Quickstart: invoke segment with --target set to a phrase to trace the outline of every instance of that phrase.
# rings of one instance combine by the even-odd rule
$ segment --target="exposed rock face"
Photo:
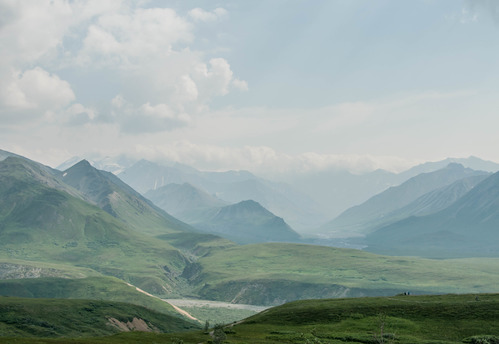
[[[30,278],[53,277],[65,277],[69,278],[65,272],[56,269],[35,267],[27,265],[7,263],[0,263],[0,279],[15,279]]]
[[[149,325],[142,319],[134,317],[132,321],[123,322],[111,317],[112,318],[108,318],[109,324],[119,329],[120,331],[125,332],[135,331],[144,332],[160,332],[158,329],[151,325]]]

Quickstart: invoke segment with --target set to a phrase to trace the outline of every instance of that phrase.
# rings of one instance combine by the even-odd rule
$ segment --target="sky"
[[[34,0],[0,0],[0,148],[19,154],[54,167],[74,156],[89,158],[124,155],[136,158],[177,161],[208,170],[244,169],[266,175],[307,172],[332,168],[345,168],[356,173],[382,168],[398,172],[420,162],[472,155],[499,162],[499,14],[499,2],[492,0],[409,0],[220,1]]]

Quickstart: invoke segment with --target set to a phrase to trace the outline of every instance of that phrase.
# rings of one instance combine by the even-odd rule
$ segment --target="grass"
[[[145,307],[154,311],[183,318],[170,304],[159,299],[144,294],[138,291],[133,287],[114,277],[107,277],[101,276],[76,279],[54,278],[41,278],[0,280],[0,295],[28,298],[43,298],[78,299],[104,300],[109,301],[126,302]]]
[[[234,324],[225,327],[227,338],[226,343],[240,344],[247,343],[295,343],[299,344],[352,343],[377,344],[384,343],[415,344],[432,343],[436,344],[467,343],[473,344],[484,343],[496,343],[499,338],[499,294],[465,294],[455,295],[372,297],[344,299],[305,300],[293,302],[267,310],[249,318],[239,324]],[[210,343],[213,339],[202,331],[192,331],[167,334],[135,333],[124,333],[100,338],[68,339],[61,342],[72,343],[177,343],[181,340],[185,343]],[[55,340],[45,341],[18,339],[17,343],[61,343]],[[13,342],[12,338],[0,339],[0,343]]]
[[[42,299],[33,299],[10,297],[0,297],[0,333],[2,337],[90,337],[107,335],[120,332],[118,328],[110,325],[109,319],[114,318],[125,323],[135,318],[144,320],[150,329],[160,332],[175,332],[195,329],[198,326],[177,317],[160,313],[143,307],[120,302],[88,300]]]
[[[63,264],[92,269],[102,274],[115,276],[156,294],[167,294],[176,289],[179,282],[176,277],[182,273],[187,260],[178,250],[164,241],[157,240],[146,235],[141,235],[133,231],[120,221],[96,207],[62,192],[39,185],[32,186],[20,183],[25,194],[22,198],[17,192],[17,207],[9,211],[4,208],[3,213],[8,213],[3,220],[0,232],[0,260],[20,260],[38,262],[45,264]],[[3,202],[7,204],[8,197]]]
[[[382,295],[391,295],[406,291],[418,294],[427,293],[474,293],[499,291],[499,258],[437,260],[407,257],[394,257],[377,255],[357,250],[294,244],[273,243],[231,247],[199,259],[198,263],[202,268],[202,276],[198,280],[201,296],[205,298],[256,304],[276,304],[301,298],[317,298],[345,296]]]
[[[185,310],[198,319],[204,324],[207,320],[211,325],[217,324],[221,324],[232,323],[244,319],[253,315],[257,312],[251,310],[245,309],[234,309],[218,307],[217,308],[205,306],[197,307],[180,307]]]

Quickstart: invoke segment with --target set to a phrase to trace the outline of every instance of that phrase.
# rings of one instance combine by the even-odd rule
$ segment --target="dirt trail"
[[[172,304],[169,304],[178,312],[191,319],[197,321],[201,323],[202,322],[198,319],[194,317],[186,311]],[[166,302],[168,301],[163,301]]]
[[[201,321],[190,314],[186,311],[172,304],[165,300],[155,296],[131,284],[124,282],[128,285],[135,288],[138,291],[146,295],[160,300],[170,305],[179,313],[188,318],[192,320],[197,321],[200,323],[202,323]]]

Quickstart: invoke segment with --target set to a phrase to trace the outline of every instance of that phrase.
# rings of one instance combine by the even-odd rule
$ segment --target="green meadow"
[[[368,344],[391,343],[450,343],[491,344],[499,342],[499,294],[464,294],[460,295],[437,295],[374,297],[296,301],[266,310],[239,323],[228,324],[224,327],[225,343],[311,343],[322,344],[361,343]],[[210,334],[201,330],[161,334],[132,332],[94,338],[54,339],[0,338],[0,343],[195,343],[213,343],[214,339]]]
[[[499,292],[499,258],[479,258],[440,260],[404,257],[381,256],[358,250],[295,244],[272,243],[231,247],[214,253],[198,260],[202,272],[199,276],[199,282],[203,284],[199,292],[203,298],[254,304],[276,304],[297,299],[299,294],[307,298],[390,295],[408,291],[414,294]]]

